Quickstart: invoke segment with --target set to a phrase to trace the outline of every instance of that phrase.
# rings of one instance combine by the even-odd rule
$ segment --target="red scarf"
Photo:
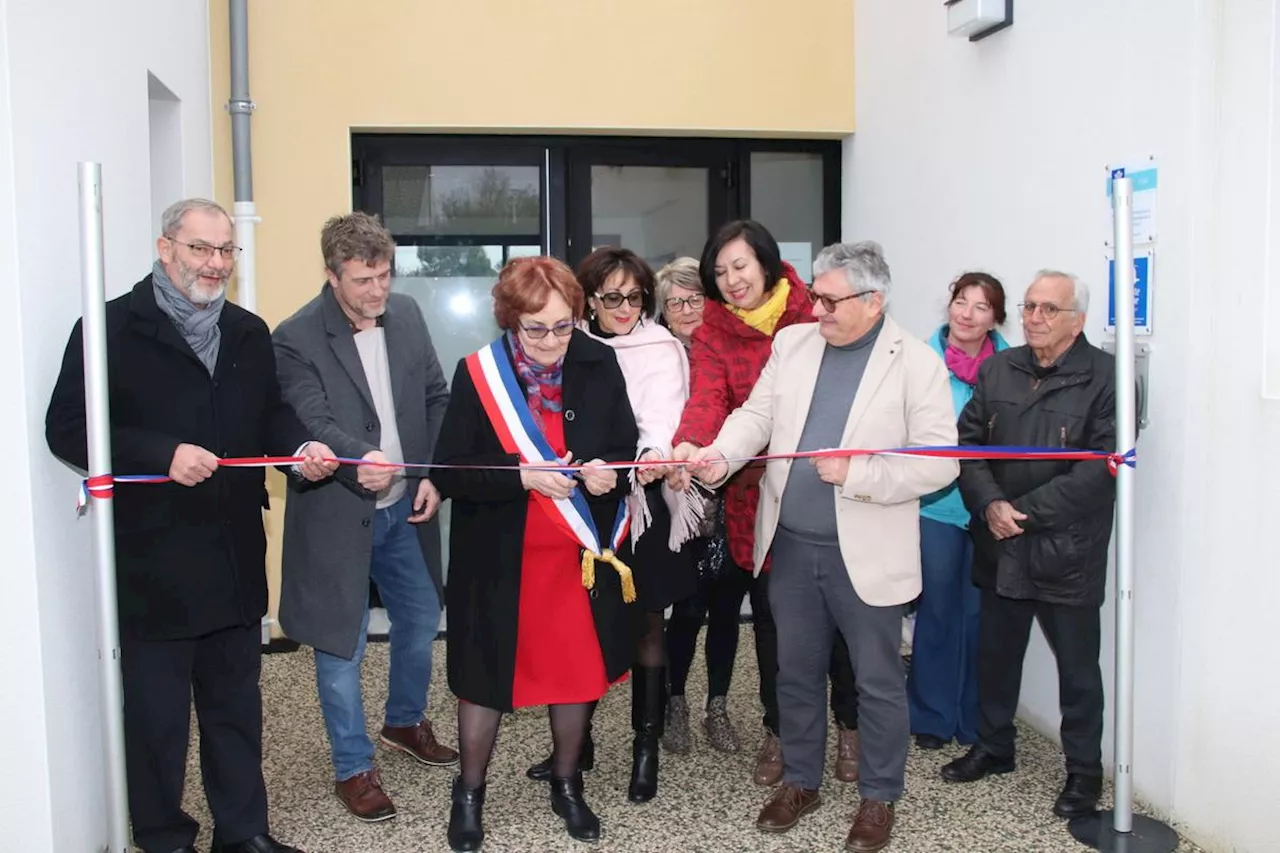
[[[988,335],[984,339],[983,345],[976,356],[971,356],[963,350],[948,342],[944,355],[946,366],[955,377],[971,386],[976,385],[979,369],[982,363],[996,351],[992,337]]]
[[[544,429],[542,416],[543,412],[559,412],[562,408],[562,359],[552,366],[543,366],[530,359],[521,345],[518,337],[515,333],[507,331],[508,339],[512,350],[514,367],[525,385],[526,395],[534,421],[540,430]]]

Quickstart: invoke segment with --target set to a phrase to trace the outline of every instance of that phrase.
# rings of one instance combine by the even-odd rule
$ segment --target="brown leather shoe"
[[[352,815],[364,822],[378,822],[396,817],[397,812],[392,802],[381,786],[380,776],[376,770],[371,770],[335,783],[335,793]]]
[[[786,832],[796,825],[800,819],[820,806],[821,798],[818,790],[806,790],[793,783],[787,783],[779,787],[763,807],[756,821],[757,828],[764,832],[779,833]]]
[[[406,753],[422,763],[432,766],[448,766],[458,763],[459,755],[455,750],[439,744],[435,737],[430,722],[424,719],[414,726],[404,727],[392,727],[384,725],[380,734],[381,743],[390,748]]]
[[[754,784],[769,788],[776,785],[781,781],[783,774],[783,759],[780,738],[775,734],[767,732],[758,755],[753,777]]]
[[[849,783],[857,781],[859,776],[859,732],[855,729],[847,729],[841,726],[838,731],[837,753],[834,772],[837,779],[842,782]]]
[[[894,808],[892,804],[873,800],[863,800],[857,813],[846,840],[845,850],[849,853],[873,853],[881,850],[890,843],[894,819]]]

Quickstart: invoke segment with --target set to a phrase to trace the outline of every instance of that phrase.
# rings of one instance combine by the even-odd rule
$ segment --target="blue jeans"
[[[440,601],[420,547],[415,525],[407,522],[416,492],[411,486],[403,498],[391,507],[375,510],[370,573],[389,616],[390,668],[385,724],[394,727],[414,726],[424,718],[432,669],[432,644],[438,631],[441,612]],[[318,692],[331,747],[336,779],[341,781],[372,769],[374,747],[367,733],[361,686],[361,664],[365,652],[369,610],[366,604],[354,657],[347,659],[316,650],[315,658]]]
[[[918,604],[908,685],[911,731],[965,744],[976,743],[978,731],[977,654],[980,601],[980,591],[972,582],[973,545],[968,530],[922,517],[920,523],[923,592]]]

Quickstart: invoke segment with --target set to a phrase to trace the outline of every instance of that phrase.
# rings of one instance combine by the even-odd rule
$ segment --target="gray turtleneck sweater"
[[[801,452],[838,447],[854,400],[875,342],[883,325],[883,316],[871,330],[849,345],[826,347],[797,451]],[[794,460],[781,502],[779,523],[789,534],[806,541],[834,546],[838,541],[834,486],[822,481],[810,460]]]

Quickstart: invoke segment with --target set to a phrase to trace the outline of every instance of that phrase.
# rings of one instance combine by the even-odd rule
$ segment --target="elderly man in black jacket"
[[[200,726],[202,777],[215,825],[212,853],[298,853],[268,835],[266,791],[261,771],[261,619],[267,607],[263,513],[268,498],[262,468],[219,468],[219,457],[303,455],[295,474],[313,481],[326,478],[338,467],[330,448],[308,440],[306,429],[280,394],[270,334],[262,319],[226,301],[224,292],[238,252],[229,215],[214,202],[189,198],[165,210],[154,270],[128,293],[106,304],[107,363],[113,474],[167,474],[172,483],[118,486],[114,493],[114,519],[129,810],[135,843],[146,853],[193,853],[198,825],[182,808],[192,697]],[[46,441],[55,455],[83,471],[88,466],[81,323],[75,323],[46,417]]]
[[[979,742],[964,756],[943,767],[942,776],[950,782],[969,782],[1014,769],[1015,715],[1032,619],[1038,619],[1057,660],[1067,781],[1053,809],[1061,817],[1073,817],[1093,811],[1102,788],[1103,686],[1100,669],[1100,607],[1104,599],[1115,490],[1106,461],[962,461],[959,485],[971,515],[975,548],[974,583],[982,589],[979,638]],[[959,417],[960,444],[1110,450],[1116,445],[1114,358],[1091,345],[1082,334],[1089,302],[1086,287],[1069,274],[1042,270],[1028,289],[1021,307],[1026,345],[998,353],[982,365],[974,395]]]

